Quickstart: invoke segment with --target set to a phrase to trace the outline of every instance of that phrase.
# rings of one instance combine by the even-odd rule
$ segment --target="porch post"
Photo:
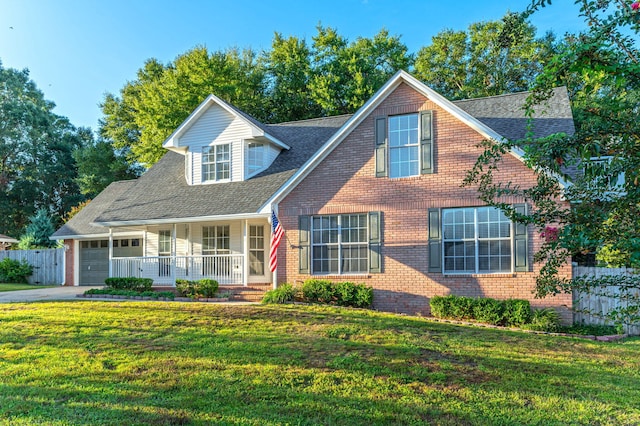
[[[109,260],[108,271],[108,275],[109,277],[113,277],[113,267],[112,263],[113,255],[113,234],[112,229],[113,228],[109,227],[109,233],[108,252]]]
[[[242,282],[243,286],[248,286],[249,266],[249,228],[248,221],[249,220],[245,219],[243,225],[243,250],[244,254],[243,261],[243,275]]]
[[[172,281],[172,285],[175,285],[176,273],[177,263],[176,259],[177,249],[177,240],[176,236],[177,230],[177,224],[175,223],[173,224],[172,237],[171,257],[172,271],[171,275]]]

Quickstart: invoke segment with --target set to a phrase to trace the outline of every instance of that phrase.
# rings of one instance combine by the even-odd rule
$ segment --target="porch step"
[[[236,301],[255,302],[259,302],[263,299],[265,292],[263,291],[242,291],[232,295],[230,298],[230,301]]]
[[[227,292],[231,293],[230,300],[233,301],[260,302],[264,296],[265,292],[272,288],[272,284],[254,284],[247,286],[237,286],[223,285],[219,286],[219,292]]]

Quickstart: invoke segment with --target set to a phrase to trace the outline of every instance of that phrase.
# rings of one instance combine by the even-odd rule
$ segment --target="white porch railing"
[[[136,277],[153,279],[155,285],[174,285],[176,279],[198,280],[204,278],[215,279],[220,284],[231,285],[236,284],[240,285],[244,283],[244,254],[226,254],[222,255],[174,256],[139,257],[112,257],[112,277]]]

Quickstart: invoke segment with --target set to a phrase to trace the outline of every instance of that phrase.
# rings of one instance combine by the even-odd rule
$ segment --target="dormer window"
[[[264,143],[252,142],[248,143],[247,158],[247,175],[251,176],[256,173],[263,169],[265,161],[265,154],[266,148]]]
[[[210,182],[226,180],[230,180],[230,167],[231,161],[230,148],[230,144],[223,144],[203,148],[202,163],[202,182]]]

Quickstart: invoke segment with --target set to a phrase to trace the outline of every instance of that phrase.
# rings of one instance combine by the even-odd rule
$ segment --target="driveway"
[[[0,292],[0,303],[15,302],[24,302],[43,301],[76,299],[76,294],[81,294],[92,288],[101,288],[104,286],[89,287],[91,286],[58,286],[60,287],[55,287],[31,290],[10,291],[6,292]]]

